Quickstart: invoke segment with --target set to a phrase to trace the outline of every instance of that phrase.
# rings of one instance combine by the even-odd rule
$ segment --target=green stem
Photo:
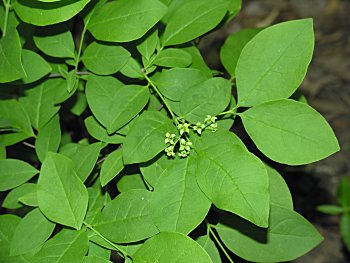
[[[145,77],[148,82],[153,89],[158,95],[164,104],[171,115],[173,120],[174,120],[177,125],[178,123],[178,121],[174,113],[171,108],[168,104],[163,96],[155,85],[150,78],[146,75],[145,76]]]
[[[6,34],[8,21],[9,13],[11,5],[11,0],[7,0],[7,2],[4,1],[6,0],[3,0],[3,2],[5,9],[5,14],[3,28],[3,32],[2,36],[5,37]]]
[[[78,50],[77,56],[75,60],[75,71],[77,72],[80,60],[82,49],[82,48],[84,41],[85,35],[87,30],[87,26],[85,25],[84,24],[84,28],[83,28],[81,36],[79,45]]]
[[[231,258],[226,250],[219,239],[218,238],[215,233],[212,229],[212,225],[208,224],[207,223],[207,227],[209,231],[209,232],[212,236],[216,242],[219,246],[222,251],[225,255],[229,261],[230,263],[234,263],[234,262]]]
[[[127,252],[122,249],[117,245],[106,238],[100,233],[91,226],[91,225],[84,221],[83,223],[86,227],[90,229],[105,241],[113,247],[119,252],[122,253],[124,258],[128,257],[128,256]]]
[[[160,53],[164,48],[163,46],[161,47],[160,48],[157,54],[156,53],[154,57],[153,55],[153,58],[149,61],[147,66],[145,66],[145,68],[146,72],[148,68],[149,69],[152,65],[153,67],[153,64],[155,60]]]

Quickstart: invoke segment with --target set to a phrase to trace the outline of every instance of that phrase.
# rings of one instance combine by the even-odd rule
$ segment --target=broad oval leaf
[[[157,235],[147,240],[133,255],[133,262],[136,263],[153,262],[164,263],[189,262],[212,263],[210,257],[200,245],[190,238],[180,233],[168,232],[162,232]]]
[[[26,84],[34,82],[40,79],[52,71],[52,69],[50,65],[39,55],[31,50],[23,49],[22,52],[22,57],[23,67],[26,73],[26,77],[22,78],[21,81],[24,84]]]
[[[149,32],[144,38],[144,39],[141,43],[136,46],[141,55],[148,60],[149,60],[154,53],[159,43],[158,30],[154,30],[153,32]]]
[[[94,42],[86,48],[82,57],[82,60],[87,69],[91,71],[96,74],[104,75],[108,75],[113,74],[119,71],[128,61],[131,55],[126,49],[121,46],[113,45],[102,44],[97,42]]]
[[[155,60],[154,58],[153,64],[164,67],[170,67],[174,68],[176,67],[180,68],[184,68],[188,66],[192,63],[192,56],[187,52],[181,49],[175,48],[169,48],[161,51],[157,54]]]
[[[185,43],[198,37],[206,33],[219,24],[227,12],[228,2],[225,0],[218,0],[214,1],[208,0],[203,0],[199,1],[195,0],[188,0],[173,13],[167,23],[162,41],[164,46],[175,45]]]
[[[97,10],[92,17],[88,25],[88,29],[96,39],[105,41],[116,42],[127,42],[141,38],[141,37],[159,21],[167,11],[167,7],[158,0],[136,0],[132,1],[126,0],[118,0],[120,1],[109,2]],[[111,27],[111,23],[114,25]]]
[[[55,222],[78,229],[80,229],[85,216],[88,203],[88,194],[86,188],[78,177],[74,170],[72,161],[63,155],[54,153],[48,153],[42,165],[37,187],[37,195],[39,207],[40,209],[46,217]]]
[[[331,128],[325,119],[315,110],[306,104],[292,100],[276,100],[278,101],[269,102],[256,106],[244,112],[241,116],[244,126],[247,132],[261,152],[274,161],[291,165],[299,165],[314,162],[322,159],[338,151],[339,147],[337,140]]]
[[[17,226],[12,239],[10,249],[10,255],[17,255],[24,254],[32,250],[41,246],[50,236],[55,228],[55,224],[49,221],[41,212],[38,208],[36,208],[24,216]]]
[[[164,96],[171,100],[180,101],[182,94],[195,85],[203,82],[208,79],[202,71],[197,69],[189,68],[175,68],[168,70],[164,70],[160,73],[154,76],[153,80],[157,87]]]
[[[259,262],[283,262],[293,260],[305,254],[319,244],[323,239],[322,237],[313,226],[313,225],[300,215],[292,210],[272,205],[270,213],[269,228],[265,229],[259,228],[240,218],[232,216],[224,217],[220,223],[215,227],[221,239],[228,248],[234,253],[248,261]]]
[[[210,238],[209,234],[205,236],[201,236],[196,239],[196,242],[202,246],[211,258],[212,262],[215,263],[219,263],[223,262],[221,260],[220,254],[216,245]]]
[[[220,51],[220,58],[221,62],[229,74],[233,77],[235,76],[235,72],[238,60],[241,53],[246,44],[258,33],[262,30],[254,28],[247,28],[249,29],[244,29],[240,31],[229,36],[226,40]]]
[[[30,183],[26,183],[22,185],[19,185],[21,186],[15,188],[8,193],[2,204],[2,207],[10,209],[16,209],[22,207],[22,203],[19,199],[24,196],[25,196],[34,192],[36,196],[36,184]]]
[[[48,3],[44,2],[40,2],[36,0],[18,0],[14,2],[13,7],[16,13],[24,22],[38,26],[43,26],[55,24],[65,21],[71,18],[80,12],[91,0],[87,0],[73,1],[67,0],[56,2]]]
[[[183,93],[180,103],[180,109],[182,116],[191,123],[195,123],[199,122],[203,123],[207,115],[215,116],[225,110],[230,102],[231,98],[231,82],[222,78],[213,78],[205,81],[192,87]]]
[[[131,174],[123,174],[123,175],[117,182],[117,188],[119,192],[125,192],[134,189],[142,189],[147,190],[146,184],[145,183],[140,173],[133,173]]]
[[[236,214],[248,220],[254,224],[263,227],[268,227],[269,205],[268,176],[264,164],[257,158],[234,140],[220,140],[219,135],[217,144],[197,146],[194,143],[194,148],[199,157],[196,158],[197,164],[197,170],[196,175],[199,186],[209,199],[219,208]]]
[[[135,123],[130,131],[127,135],[124,142],[123,147],[123,156],[124,164],[128,164],[135,163],[144,162],[148,161],[154,157],[159,153],[166,148],[166,144],[164,142],[166,132],[172,133],[176,133],[177,129],[172,123],[172,121],[161,113],[154,111],[145,111],[142,115],[138,117]]]
[[[100,174],[100,178],[101,186],[103,187],[106,185],[115,177],[121,172],[124,167],[122,156],[122,150],[115,150],[115,151],[108,155],[106,159],[104,161],[101,168]]]
[[[252,106],[268,101],[287,98],[292,95],[301,83],[304,78],[313,53],[314,43],[313,24],[311,19],[304,19],[281,23],[265,29],[256,35],[243,49],[237,63],[236,74],[238,98],[238,105],[243,107]]]
[[[35,262],[40,263],[44,263],[48,262],[48,257],[50,260],[49,262],[61,263],[74,262],[83,262],[83,259],[88,250],[88,244],[89,240],[85,229],[79,231],[67,229],[63,229],[57,234],[46,242],[38,253],[34,257]]]
[[[151,200],[151,208],[153,221],[160,231],[166,231],[179,232],[184,234],[188,234],[202,222],[209,211],[211,203],[199,187],[196,180],[196,162],[191,162],[190,158],[178,160],[172,160],[174,163],[161,174],[154,188]]]
[[[0,191],[5,191],[16,187],[24,183],[36,175],[39,171],[27,163],[23,161],[15,159],[0,159]]]
[[[135,189],[120,194],[113,200],[107,204],[107,205],[93,223],[94,228],[107,238],[116,243],[127,243],[139,241],[155,235],[159,232],[156,226],[153,224],[150,211],[150,204],[151,192],[139,189]]]
[[[22,63],[21,59],[21,55],[22,49],[20,39],[17,31],[18,30],[14,29],[9,31],[6,35],[0,39],[0,83],[2,83],[14,81],[26,76]]]

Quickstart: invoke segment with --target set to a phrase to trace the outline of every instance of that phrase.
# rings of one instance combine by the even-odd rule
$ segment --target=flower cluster
[[[176,137],[176,135],[174,134],[170,134],[168,131],[165,136],[165,143],[167,146],[167,148],[165,150],[167,156],[170,157],[174,157],[175,155],[174,148],[175,150],[176,141],[174,141]]]
[[[216,122],[217,118],[217,117],[209,115],[208,114],[204,121],[206,125],[206,127],[209,127],[210,128],[212,132],[216,132],[218,126]]]

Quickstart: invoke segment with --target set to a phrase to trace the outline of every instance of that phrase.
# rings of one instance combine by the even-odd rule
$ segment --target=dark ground
[[[350,176],[350,33],[350,0],[243,0],[243,7],[241,13],[231,22],[222,29],[209,35],[201,41],[201,48],[212,68],[223,70],[218,59],[218,51],[227,36],[232,33],[246,27],[257,27],[266,26],[283,21],[302,18],[312,17],[314,21],[316,39],[314,57],[305,80],[300,89],[311,105],[319,111],[329,122],[333,128],[340,143],[341,148],[340,152],[322,161],[305,166],[293,167],[277,167],[286,180],[291,190],[295,204],[295,209],[303,215],[317,227],[326,240],[321,245],[308,254],[293,262],[304,263],[341,263],[350,262],[350,256],[343,246],[338,229],[338,217],[325,215],[316,211],[316,205],[328,203],[336,203],[336,191],[338,183],[343,176]]]

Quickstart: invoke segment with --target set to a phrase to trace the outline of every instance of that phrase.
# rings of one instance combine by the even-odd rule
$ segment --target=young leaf
[[[167,132],[172,133],[176,133],[176,129],[171,120],[159,112],[153,111],[146,111],[139,117],[137,119],[131,130],[127,135],[124,142],[123,147],[123,156],[124,164],[136,163],[149,161],[151,159],[167,147],[164,141],[165,135]]]
[[[39,171],[27,163],[23,161],[15,159],[0,159],[0,191],[5,191],[16,187],[24,183],[36,175]]]
[[[220,59],[223,65],[230,75],[234,78],[238,60],[241,53],[246,44],[258,33],[262,30],[260,29],[247,28],[249,29],[244,29],[236,33],[229,36],[226,40],[220,51]]]
[[[314,162],[322,159],[338,151],[339,147],[337,140],[331,128],[324,118],[315,110],[306,104],[290,100],[276,100],[278,101],[269,102],[256,106],[244,112],[241,116],[245,129],[256,145],[267,157],[277,162],[292,165],[299,165]]]
[[[63,58],[75,58],[75,46],[72,34],[68,29],[62,30],[61,27],[57,33],[57,29],[53,29],[42,32],[39,30],[40,34],[35,35],[33,38],[35,45],[43,52],[47,55],[54,57]]]
[[[259,228],[240,218],[232,215],[230,216],[226,215],[215,228],[224,244],[234,253],[246,260],[256,262],[281,262],[293,260],[308,252],[321,242],[323,238],[311,224],[299,214],[291,210],[277,206],[271,205],[269,224],[269,228],[265,229]]]
[[[35,150],[38,157],[41,162],[43,162],[45,158],[47,152],[57,152],[58,149],[60,144],[61,138],[61,132],[60,119],[59,114],[56,114],[53,118],[40,129],[39,130],[38,134],[35,141]]]
[[[228,7],[228,12],[229,10],[227,21],[229,21],[233,19],[241,9],[242,5],[242,0],[228,0],[230,3]]]
[[[55,224],[51,222],[42,214],[38,208],[36,208],[24,216],[22,220],[19,223],[15,231],[11,242],[10,249],[10,255],[17,255],[24,254],[32,250],[41,246],[50,236],[55,228]]]
[[[166,231],[179,232],[184,234],[188,234],[194,229],[203,221],[209,210],[211,203],[198,186],[196,179],[196,163],[191,161],[188,157],[187,159],[173,160],[174,164],[165,170],[160,176],[155,186],[151,199],[151,208],[153,221],[157,227],[161,232]]]
[[[219,208],[236,214],[248,220],[257,226],[264,227],[268,227],[269,205],[268,176],[264,165],[260,160],[237,143],[235,139],[227,140],[222,140],[217,136],[216,144],[208,144],[201,147],[194,143],[194,149],[199,156],[193,160],[197,162],[197,170],[196,174],[198,184],[207,197]]]
[[[350,187],[349,178],[346,176],[342,178],[339,184],[337,191],[337,195],[339,204],[344,207],[349,207],[350,205]]]
[[[136,46],[138,51],[140,52],[140,54],[148,60],[149,60],[154,53],[158,44],[159,44],[158,30],[155,30],[149,34],[147,34],[145,39],[139,44]]]
[[[207,80],[204,82],[192,87],[183,93],[180,103],[180,110],[185,119],[192,123],[203,122],[207,115],[211,115],[214,116],[220,113],[227,107],[230,102],[231,96],[231,82],[222,78],[213,78]]]
[[[340,223],[340,232],[344,242],[348,250],[350,250],[350,215],[349,213],[345,213],[347,214],[342,215]]]
[[[122,156],[122,150],[115,150],[115,151],[108,155],[108,156],[103,163],[101,168],[100,177],[101,186],[103,187],[106,185],[121,172],[124,167]]]
[[[16,13],[21,19],[23,21],[27,23],[39,26],[43,26],[55,24],[68,20],[74,16],[82,10],[91,0],[71,1],[62,1],[51,3],[40,2],[36,0],[18,0],[13,3],[13,7]]]
[[[210,0],[202,0],[199,2],[196,0],[189,0],[177,9],[170,18],[166,26],[162,41],[164,46],[175,45],[185,43],[198,37],[206,33],[215,27],[223,18],[227,12],[228,2],[224,0],[216,0],[215,2]]]
[[[243,49],[237,63],[236,74],[238,98],[238,105],[243,107],[254,106],[264,102],[287,98],[292,95],[301,83],[305,76],[309,64],[311,60],[314,46],[313,24],[311,19],[305,19],[281,23],[265,29],[256,35]]]
[[[84,182],[88,177],[91,173],[97,161],[101,148],[101,143],[97,142],[99,143],[94,143],[89,145],[73,144],[75,143],[70,144],[66,144],[65,146],[60,149],[60,153],[68,157],[72,160],[74,169],[81,181]]]
[[[88,202],[88,208],[85,220],[88,224],[91,224],[101,212],[102,208],[110,201],[109,195],[107,194],[103,194],[101,188],[99,187],[89,187],[88,189],[87,187],[89,199]]]
[[[74,104],[70,110],[71,112],[72,113],[77,116],[81,116],[83,114],[87,107],[88,106],[87,103],[86,97],[84,92],[76,92],[75,96],[76,95]],[[80,81],[79,83],[81,83]]]
[[[148,239],[136,252],[133,256],[133,263],[154,262],[164,263],[187,262],[191,262],[212,263],[210,257],[200,245],[190,238],[180,233],[162,232],[152,238]]]
[[[94,42],[88,46],[84,52],[83,57],[82,55],[82,60],[85,66],[91,71],[96,74],[104,75],[108,75],[113,74],[117,72],[122,68],[123,68],[128,61],[131,56],[129,52],[121,46],[101,44],[97,42]]]
[[[22,61],[24,70],[26,73],[26,77],[22,78],[21,81],[24,84],[26,84],[34,82],[40,79],[52,71],[52,69],[50,65],[39,55],[34,52],[29,50],[23,49],[22,52]]]
[[[139,241],[155,235],[159,232],[157,228],[152,221],[150,211],[150,204],[151,192],[139,189],[135,189],[120,194],[105,207],[102,212],[96,219],[93,224],[96,230],[98,231],[107,238],[116,243],[127,243]]]
[[[89,23],[88,28],[94,37],[99,40],[113,42],[129,42],[140,38],[160,20],[167,11],[167,7],[157,0],[138,0],[136,1],[120,0],[115,2],[109,2],[97,10],[92,17]],[[111,22],[114,26],[110,26]]]
[[[36,184],[30,183],[25,183],[25,184],[18,186],[20,187],[15,188],[8,193],[2,204],[2,207],[10,209],[16,209],[22,207],[22,205],[18,199],[34,191],[36,194]]]
[[[0,39],[0,83],[2,83],[14,81],[26,76],[26,74],[23,68],[21,60],[21,55],[22,49],[18,33],[15,29],[11,29],[5,36]]]
[[[171,100],[180,101],[183,94],[184,93],[193,86],[197,84],[201,83],[208,79],[203,72],[197,69],[187,68],[174,68],[169,70],[163,70],[161,73],[154,76],[153,80],[155,84],[161,93],[166,97]]]
[[[41,263],[48,262],[48,258],[51,260],[49,262],[61,263],[72,262],[82,262],[84,257],[88,250],[88,237],[85,230],[81,230],[79,231],[67,229],[63,229],[57,234],[52,238],[47,241],[38,253],[34,256],[35,262]]]
[[[130,78],[144,78],[144,76],[140,64],[132,57],[131,56],[126,64],[120,71],[122,74]]]
[[[85,216],[88,203],[88,194],[86,188],[78,177],[74,170],[72,161],[63,155],[54,153],[48,153],[45,160],[42,165],[37,187],[37,196],[40,209],[46,217],[55,222],[78,229],[80,229]]]
[[[342,207],[334,205],[319,205],[321,206],[317,206],[317,210],[323,213],[333,215],[337,215],[345,213],[350,212],[350,207]]]
[[[209,235],[205,235],[207,236],[201,236],[196,239],[196,242],[204,248],[205,250],[209,255],[213,263],[219,263],[223,262],[221,260],[220,254],[214,242],[210,239]]]
[[[153,60],[153,64],[164,67],[175,67],[184,68],[188,66],[192,63],[192,56],[185,51],[181,49],[172,48],[168,48],[161,51],[157,55],[154,61]]]
[[[90,116],[86,118],[84,122],[87,130],[90,135],[94,138],[103,142],[109,143],[112,144],[119,144],[123,143],[124,139],[124,136],[118,134],[114,134],[110,135],[108,134],[106,129],[92,116]]]

